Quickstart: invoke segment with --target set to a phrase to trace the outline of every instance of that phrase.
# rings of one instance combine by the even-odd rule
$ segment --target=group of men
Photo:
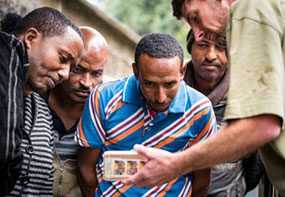
[[[199,41],[204,38],[212,39],[223,34],[227,34],[228,53],[230,65],[230,79],[225,116],[227,123],[216,135],[183,151],[171,154],[162,150],[149,148],[144,146],[135,146],[136,151],[148,158],[145,168],[124,182],[144,186],[158,185],[193,171],[210,167],[216,164],[235,160],[258,149],[261,153],[263,163],[270,180],[277,189],[280,196],[285,196],[285,138],[283,121],[284,117],[284,23],[284,0],[172,0],[174,15],[179,19],[183,18],[193,29],[195,40]]]
[[[284,35],[285,3],[281,0],[173,0],[172,3],[175,16],[186,20],[192,28],[187,37],[187,48],[193,59],[185,65],[182,47],[172,36],[160,33],[146,34],[137,44],[132,66],[134,74],[118,81],[102,84],[103,67],[107,60],[108,48],[105,39],[95,30],[89,27],[76,27],[60,12],[51,8],[39,8],[31,12],[19,21],[15,20],[14,29],[8,33],[0,33],[0,65],[2,72],[0,79],[1,114],[0,195],[15,196],[186,196],[242,196],[256,185],[263,170],[261,165],[254,177],[257,181],[253,184],[248,183],[244,159],[255,158],[254,164],[260,161],[255,151],[260,148],[263,161],[270,179],[279,192],[280,196],[285,196],[285,149],[284,134],[281,130],[284,116],[284,53],[283,49]],[[135,174],[124,180],[109,181],[103,180],[103,153],[109,150],[129,150],[134,149],[147,159],[145,166]],[[2,31],[5,31],[5,19],[2,23]]]
[[[106,41],[100,33],[91,27],[76,27],[60,12],[52,8],[44,7],[33,10],[22,19],[14,14],[8,14],[1,24],[1,67],[3,71],[1,77],[1,97],[5,99],[1,101],[1,183],[0,196],[83,196],[78,181],[78,166],[77,159],[79,147],[74,140],[75,130],[86,100],[92,88],[102,82],[103,71],[108,55],[108,46]]]

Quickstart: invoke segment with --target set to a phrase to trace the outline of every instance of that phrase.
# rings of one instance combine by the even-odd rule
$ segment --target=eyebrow
[[[93,70],[92,72],[103,72],[103,69],[100,68],[100,69]]]
[[[79,63],[75,65],[81,68],[81,69],[85,71],[87,69],[84,67]]]
[[[73,63],[75,63],[75,57],[70,53],[62,49],[59,51],[68,57],[66,58]]]
[[[70,59],[74,61],[75,61],[75,57],[73,56],[71,56],[73,55],[67,52],[66,53],[68,57],[68,59]]]
[[[176,83],[178,81],[176,80],[173,80],[169,81],[164,83]]]

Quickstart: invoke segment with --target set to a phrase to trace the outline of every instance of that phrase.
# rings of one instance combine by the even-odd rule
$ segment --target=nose
[[[70,66],[71,65],[68,65],[64,67],[60,70],[59,70],[58,74],[59,78],[59,81],[67,80],[69,78]]]
[[[207,60],[211,62],[217,59],[217,54],[215,49],[216,48],[212,46],[210,47],[209,48],[206,55]]]
[[[90,88],[92,86],[92,82],[90,74],[86,73],[81,77],[80,82],[80,84],[85,87],[88,88]]]
[[[161,104],[164,103],[167,97],[165,92],[163,88],[158,88],[158,90],[156,92],[155,96],[155,100],[156,102]]]

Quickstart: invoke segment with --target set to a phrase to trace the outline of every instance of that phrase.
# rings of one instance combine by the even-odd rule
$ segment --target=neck
[[[27,96],[31,95],[32,94],[32,90],[31,86],[27,83],[25,83],[24,88],[24,95]]]
[[[84,104],[71,101],[71,99],[66,96],[66,95],[61,92],[63,91],[55,87],[50,93],[48,100],[49,105],[52,109],[52,110],[56,112],[57,116],[60,118],[64,125],[66,129],[69,129],[74,126],[75,123],[80,119],[84,106]]]
[[[200,77],[196,75],[194,75],[194,88],[201,92],[205,95],[207,96],[208,95],[213,91],[216,86],[218,82],[214,80],[209,81],[201,78],[202,77]]]

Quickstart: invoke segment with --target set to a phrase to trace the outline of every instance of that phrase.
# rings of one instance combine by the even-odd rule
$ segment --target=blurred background
[[[187,30],[188,28],[185,22],[179,21],[172,15],[171,0],[91,0],[0,0],[0,21],[8,12],[17,13],[23,16],[28,12],[38,7],[46,6],[53,7],[61,11],[77,25],[87,25],[93,27],[103,34],[109,45],[109,59],[105,67],[104,76],[104,81],[109,81],[124,77],[132,73],[131,64],[134,59],[134,51],[137,43],[143,34],[153,32],[159,32],[168,33],[174,36],[181,44],[184,49],[186,58],[189,58],[188,54],[185,49]]]
[[[172,14],[171,0],[157,0],[153,1],[147,0],[87,0],[96,5],[105,12],[115,18],[135,31],[140,35],[151,32],[159,32],[168,33],[175,37],[181,44],[185,50],[186,42],[186,36],[188,32],[188,27],[185,22],[177,20]],[[188,55],[186,51],[184,53]]]

